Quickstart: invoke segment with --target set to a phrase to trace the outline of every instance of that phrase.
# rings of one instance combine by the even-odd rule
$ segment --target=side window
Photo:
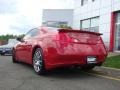
[[[31,36],[30,31],[24,36],[23,40],[29,39]]]
[[[30,30],[25,36],[23,39],[25,40],[33,37],[38,36],[36,35],[40,32],[39,31],[36,27],[35,29]]]
[[[31,33],[31,37],[34,37],[38,35],[39,34],[39,30],[36,28],[34,29],[32,29]]]

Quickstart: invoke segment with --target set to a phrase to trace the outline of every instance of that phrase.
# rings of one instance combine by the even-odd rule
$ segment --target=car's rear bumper
[[[49,69],[50,68],[62,67],[67,66],[73,66],[71,65],[77,66],[92,65],[98,66],[102,64],[104,61],[106,57],[104,54],[104,56],[102,55],[95,55],[96,59],[96,62],[92,63],[88,63],[87,58],[87,57],[91,55],[79,56],[81,55],[56,55],[52,58],[48,58],[50,59],[46,60],[46,63],[47,67],[45,67]]]
[[[66,66],[77,65],[81,66],[84,65],[88,65],[91,64],[87,62],[87,57],[89,56],[96,57],[96,62],[94,63],[90,63],[94,65],[99,65],[104,62],[107,56],[107,52],[104,46],[104,44],[91,45],[85,44],[81,44],[67,43],[63,43],[57,42],[55,43],[51,43],[53,44],[49,46],[53,46],[48,48],[47,48],[44,53],[45,53],[44,57],[45,61],[46,69],[49,69],[59,67]]]

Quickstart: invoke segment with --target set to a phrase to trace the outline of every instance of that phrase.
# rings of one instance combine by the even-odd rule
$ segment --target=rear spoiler
[[[59,32],[72,32],[85,33],[98,35],[104,35],[101,33],[99,33],[87,31],[80,30],[68,29],[58,29]]]

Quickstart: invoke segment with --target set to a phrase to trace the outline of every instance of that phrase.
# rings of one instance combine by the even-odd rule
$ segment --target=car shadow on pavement
[[[52,78],[56,79],[54,78],[61,79],[77,79],[80,78],[78,79],[82,78],[80,79],[84,78],[89,79],[87,78],[91,78],[95,77],[86,73],[88,71],[82,71],[81,69],[75,68],[59,68],[48,71],[44,74],[42,75],[37,75],[34,71],[32,66],[28,64],[22,63],[21,62],[17,64],[19,65],[19,66],[26,69],[26,72],[28,68],[29,72],[33,73],[32,76],[36,78],[41,78],[39,77],[48,78]]]
[[[78,79],[83,78],[87,78],[85,79],[93,77],[95,77],[86,73],[88,71],[84,71],[80,69],[72,68],[73,69],[67,68],[60,68],[58,69],[57,69],[49,71],[44,75],[42,76],[47,77],[51,78],[49,77],[54,78],[67,79],[73,79],[77,78],[75,79],[80,78]]]

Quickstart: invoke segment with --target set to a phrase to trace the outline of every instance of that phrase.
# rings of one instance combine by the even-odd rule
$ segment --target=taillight
[[[70,37],[65,33],[58,33],[60,34],[56,35],[55,40],[63,42],[75,42],[73,41],[77,42],[78,41]]]

